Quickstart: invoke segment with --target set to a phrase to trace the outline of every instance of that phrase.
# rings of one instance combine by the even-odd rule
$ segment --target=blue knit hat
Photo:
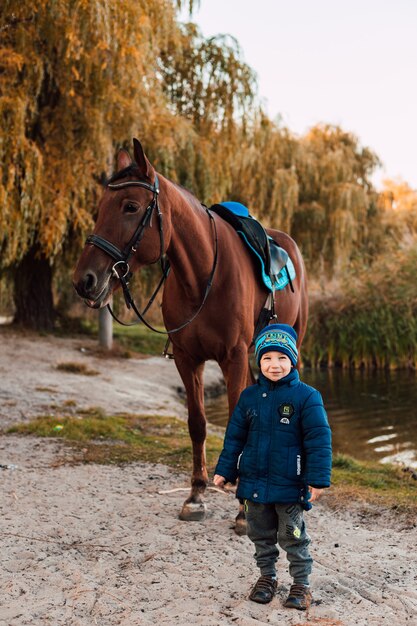
[[[278,351],[288,356],[293,366],[297,365],[298,355],[298,350],[296,345],[297,337],[296,331],[290,326],[286,324],[272,324],[265,327],[258,335],[255,340],[255,353],[257,365],[259,366],[262,355],[267,352],[272,351]]]

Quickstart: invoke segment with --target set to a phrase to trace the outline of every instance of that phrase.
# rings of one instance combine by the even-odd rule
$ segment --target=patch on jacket
[[[280,422],[285,424],[289,424],[291,418],[295,411],[294,407],[292,404],[288,403],[284,403],[279,406],[278,412],[281,417]]]
[[[257,417],[257,413],[255,409],[253,408],[249,408],[246,412],[246,418],[250,421]]]

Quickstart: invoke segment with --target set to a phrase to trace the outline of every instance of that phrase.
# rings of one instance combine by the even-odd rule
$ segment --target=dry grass
[[[417,244],[407,249],[383,258],[369,269],[347,276],[343,285],[336,295],[322,295],[312,300],[309,321],[309,330],[303,345],[303,360],[312,364],[340,365],[344,367],[397,369],[402,368],[417,368],[417,283],[415,279],[415,270],[417,262]]]
[[[373,512],[376,509],[388,509],[402,514],[415,516],[417,512],[417,485],[416,474],[408,468],[371,462],[359,462],[348,456],[339,454],[335,456],[333,465],[331,506],[338,508],[348,507],[353,505],[360,506],[364,512],[370,506]]]
[[[62,362],[55,367],[60,371],[88,376],[94,376],[99,375],[99,372],[96,370],[88,368],[84,363],[74,362]]]
[[[78,411],[70,417],[64,407],[60,415],[38,417],[30,423],[13,426],[7,432],[64,439],[74,450],[74,462],[82,462],[106,464],[120,464],[138,461],[163,463],[190,472],[192,467],[192,453],[187,423],[174,417],[129,415],[107,416],[101,410],[94,408],[84,411]],[[222,448],[222,438],[208,435],[206,447],[209,470],[213,469]]]

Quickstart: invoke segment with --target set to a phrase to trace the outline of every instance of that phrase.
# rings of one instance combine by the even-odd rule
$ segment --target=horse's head
[[[120,285],[120,277],[126,277],[130,272],[142,266],[156,262],[166,250],[170,237],[170,223],[166,218],[163,225],[158,202],[159,190],[159,181],[155,171],[145,155],[140,142],[134,138],[134,162],[126,150],[119,151],[117,162],[117,171],[108,181],[98,205],[98,218],[92,235],[89,236],[74,273],[73,281],[76,291],[90,307],[99,308],[105,305],[113,291]]]

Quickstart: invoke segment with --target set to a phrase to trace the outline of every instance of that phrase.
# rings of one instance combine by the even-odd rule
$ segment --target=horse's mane
[[[138,178],[143,178],[139,169],[138,165],[133,161],[129,166],[117,172],[112,174],[106,181],[106,185],[113,183],[121,179],[126,177],[131,176]]]

